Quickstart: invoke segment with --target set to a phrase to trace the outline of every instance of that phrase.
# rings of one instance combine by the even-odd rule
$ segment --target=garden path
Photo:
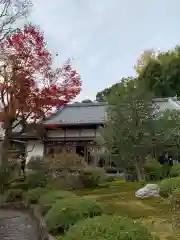
[[[12,210],[0,210],[0,239],[3,240],[38,240],[38,231],[35,223],[32,219],[27,213],[23,212],[16,211]]]

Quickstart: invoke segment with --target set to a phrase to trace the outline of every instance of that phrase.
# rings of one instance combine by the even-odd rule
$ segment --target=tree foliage
[[[123,165],[128,168],[132,164],[138,164],[137,157],[141,157],[142,159],[146,156],[148,152],[148,148],[143,148],[146,144],[148,147],[149,135],[149,129],[151,128],[152,110],[152,98],[151,94],[144,91],[142,87],[138,89],[135,81],[131,81],[126,84],[122,84],[109,96],[108,101],[110,105],[108,112],[108,116],[107,129],[104,131],[108,131],[107,135],[111,142],[108,142],[108,146],[117,150],[115,151],[121,155],[120,160]]]
[[[161,112],[158,108],[156,97],[165,97],[180,96],[180,85],[179,81],[180,75],[180,47],[176,46],[174,49],[163,52],[156,52],[152,50],[145,51],[138,60],[135,67],[137,75],[136,77],[121,78],[121,81],[102,91],[97,94],[96,99],[102,101],[107,101],[111,107],[109,107],[108,114],[108,119],[106,128],[102,132],[104,139],[104,141],[111,153],[115,153],[120,156],[116,159],[120,164],[115,165],[124,165],[124,167],[133,166],[137,169],[137,165],[143,165],[146,156],[150,153],[154,155],[156,154],[154,153],[161,154],[166,151],[173,153],[179,154],[180,138],[179,130],[180,126],[180,112],[176,110],[169,110]]]
[[[130,81],[135,81],[135,78],[131,77],[126,77],[128,78],[122,78],[121,81],[117,82],[119,83],[114,84],[111,86],[101,91],[96,94],[96,101],[101,102],[107,101],[107,97],[113,92],[116,92],[116,87],[117,89],[119,85],[123,84],[123,85]]]
[[[176,46],[174,49],[163,52],[145,51],[141,56],[137,63],[136,68],[139,80],[145,82],[146,86],[149,90],[153,92],[155,97],[169,97],[180,96],[180,84],[179,80],[180,76],[180,67],[179,69],[180,61],[180,47]]]
[[[108,102],[110,106],[108,110],[108,118],[107,125],[103,132],[105,143],[110,152],[113,153],[119,154],[118,160],[120,165],[126,169],[133,167],[136,171],[138,178],[141,179],[143,171],[142,171],[147,155],[154,152],[154,148],[158,152],[162,152],[164,149],[172,151],[176,151],[180,145],[179,124],[180,117],[179,111],[175,111],[160,112],[153,98],[153,94],[145,89],[143,84],[138,82],[129,81],[127,84],[122,84],[117,87],[115,91],[110,94],[108,98]]]
[[[136,78],[141,82],[143,81],[145,86],[146,86],[147,90],[152,92],[155,98],[164,97],[169,97],[180,96],[180,80],[179,82],[180,74],[180,67],[179,69],[180,61],[180,46],[176,46],[176,47],[170,50],[162,52],[161,51],[147,50],[142,54],[135,65],[135,69],[137,74]],[[120,84],[125,81],[125,82],[129,81],[133,81],[134,77],[126,77],[128,78],[123,78],[117,83],[97,93],[96,98],[97,101],[106,101],[106,97]]]
[[[28,25],[21,30],[19,30],[1,42],[1,85],[0,92],[2,109],[0,117],[2,122],[13,122],[16,120],[25,120],[23,121],[31,120],[35,121],[40,120],[44,117],[51,114],[56,111],[56,109],[74,99],[81,89],[81,82],[79,74],[73,69],[69,61],[62,67],[54,69],[53,66],[53,59],[51,54],[47,49],[43,34],[36,26]]]
[[[7,162],[7,152],[9,148],[11,139],[14,134],[13,128],[17,127],[21,130],[15,132],[19,134],[26,132],[27,126],[31,126],[31,132],[40,128],[36,128],[37,124],[46,117],[55,113],[57,109],[71,101],[80,93],[81,87],[81,79],[79,74],[73,69],[70,61],[67,61],[62,67],[54,68],[53,65],[53,55],[48,51],[43,32],[35,26],[30,25],[26,25],[21,29],[16,30],[10,35],[5,37],[0,43],[0,104],[1,108],[0,115],[0,122],[3,123],[4,133],[4,140],[0,150],[1,154],[0,164]],[[1,168],[2,172],[5,172],[5,164],[3,168]]]

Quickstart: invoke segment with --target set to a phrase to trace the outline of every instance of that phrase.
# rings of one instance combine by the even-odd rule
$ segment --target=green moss
[[[77,240],[81,239],[82,240],[93,239],[114,240],[114,239],[123,240],[127,239],[136,240],[153,240],[154,238],[147,228],[138,222],[131,220],[133,219],[123,217],[121,216],[114,215],[110,216],[104,215],[102,216],[95,217],[92,219],[89,218],[83,221],[79,221],[76,225],[70,227],[69,231],[66,234],[64,238],[66,240]],[[159,240],[159,237],[155,239]]]
[[[148,226],[153,233],[158,236],[162,236],[159,238],[163,240],[172,239],[176,239],[175,234],[172,228],[172,217],[171,204],[169,204],[169,200],[158,197],[143,199],[139,199],[135,197],[136,190],[144,186],[147,183],[130,182],[126,183],[121,181],[121,182],[114,181],[106,188],[88,189],[77,191],[77,195],[83,196],[97,200],[104,203],[106,207],[105,208],[107,214],[116,214],[130,217],[139,221]]]

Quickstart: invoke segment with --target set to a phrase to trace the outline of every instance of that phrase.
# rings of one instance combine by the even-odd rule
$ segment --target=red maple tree
[[[53,58],[50,52],[48,51],[43,32],[37,27],[30,25],[26,25],[24,28],[15,32],[10,36],[3,39],[0,43],[0,109],[0,122],[2,123],[4,130],[4,137],[0,150],[0,175],[3,176],[7,168],[7,155],[11,140],[14,135],[13,128],[21,125],[21,130],[17,133],[18,135],[26,131],[26,127],[30,125],[33,126],[33,130],[37,130],[37,124],[46,117],[54,113],[57,109],[71,101],[80,93],[81,87],[81,79],[79,74],[72,67],[70,61],[67,61],[62,67],[56,68],[53,67]],[[35,125],[28,124],[33,122]]]
[[[57,109],[71,101],[80,93],[81,87],[81,79],[79,74],[72,68],[70,60],[68,61],[61,67],[57,68],[53,68],[53,59],[51,53],[48,51],[43,32],[37,27],[30,25],[26,25],[22,30],[18,30],[9,37],[3,40],[0,46],[1,54],[0,56],[2,60],[1,63],[0,96],[0,101],[2,109],[0,116],[0,121],[5,123],[5,129],[15,121],[19,124],[21,120],[26,121],[38,121],[49,115],[53,114]]]

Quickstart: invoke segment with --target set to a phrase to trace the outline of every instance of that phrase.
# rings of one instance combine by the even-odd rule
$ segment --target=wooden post
[[[2,164],[2,160],[1,156],[2,150],[3,141],[4,140],[0,139],[0,168]]]

